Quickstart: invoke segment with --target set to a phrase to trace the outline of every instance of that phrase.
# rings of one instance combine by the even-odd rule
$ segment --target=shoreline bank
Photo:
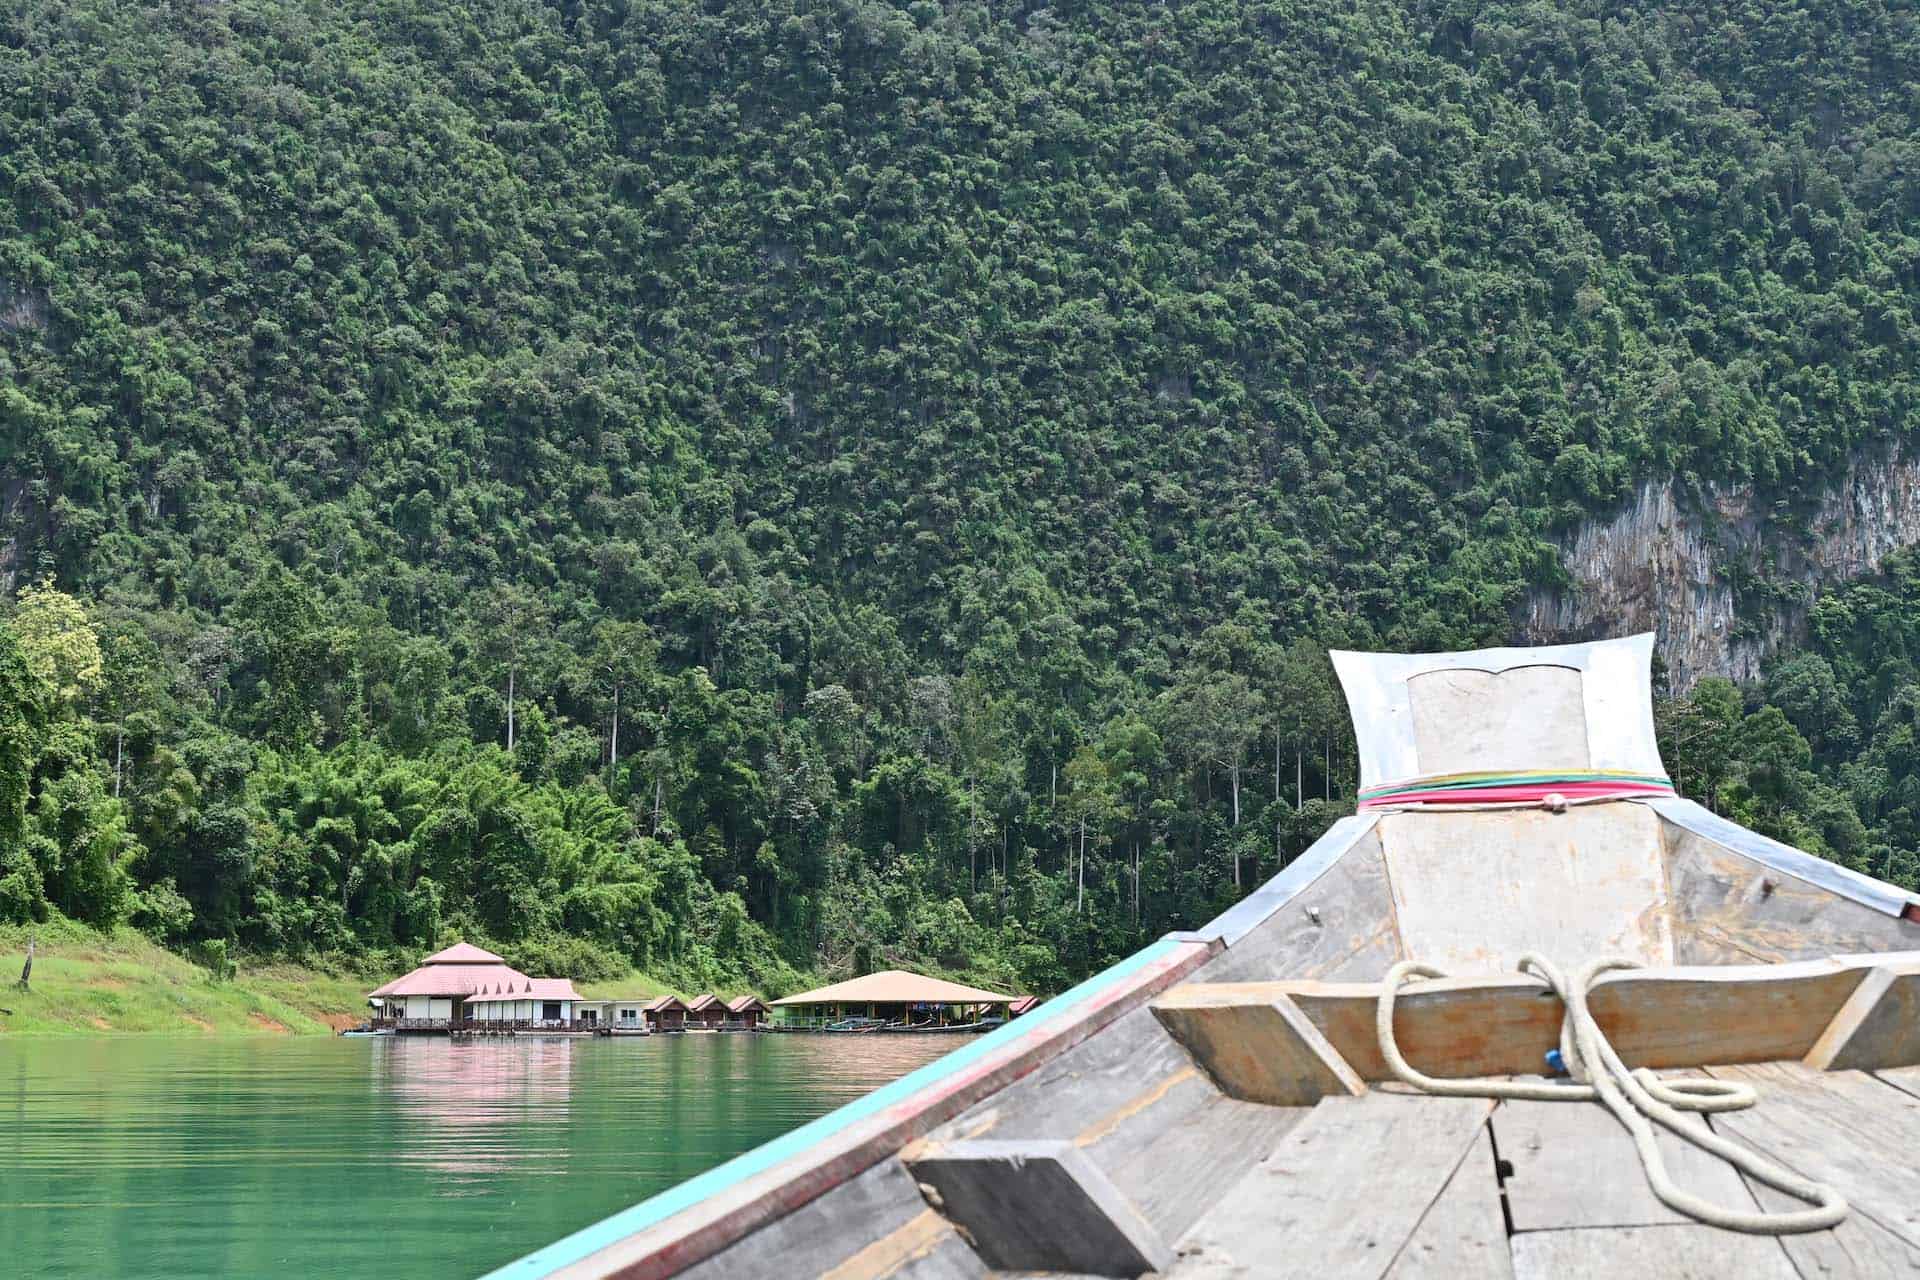
[[[285,963],[244,964],[234,978],[217,982],[209,970],[161,947],[131,929],[79,938],[60,930],[38,939],[29,990],[17,986],[25,952],[24,930],[0,934],[0,1029],[0,1039],[113,1035],[326,1035],[361,1021],[365,1011],[364,993],[372,985],[364,977],[331,975]]]

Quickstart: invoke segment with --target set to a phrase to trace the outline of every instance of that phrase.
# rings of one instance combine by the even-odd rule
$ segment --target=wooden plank
[[[1491,1135],[1484,1130],[1471,1144],[1442,1191],[1387,1272],[1387,1280],[1459,1280],[1464,1276],[1482,1280],[1512,1280],[1512,1267]]]
[[[1191,1109],[1218,1095],[1181,1045],[1168,1034],[1156,1017],[1143,1006],[1124,1015],[1098,1036],[1093,1036],[1041,1065],[1028,1076],[991,1095],[927,1136],[937,1142],[993,1137],[1073,1139],[1171,1081],[1174,1087],[1160,1097],[1161,1102]]]
[[[1835,1188],[1854,1209],[1909,1245],[1920,1246],[1920,1121],[1920,1098],[1861,1072],[1817,1072],[1797,1062],[1712,1068],[1712,1076],[1751,1082],[1761,1094],[1755,1108],[1716,1114],[1714,1127],[1779,1163]]]
[[[1692,1221],[1663,1205],[1650,1189],[1631,1134],[1598,1102],[1507,1101],[1495,1112],[1490,1123],[1500,1156],[1512,1169],[1504,1184],[1514,1231],[1683,1224]],[[1677,1185],[1716,1204],[1751,1211],[1755,1205],[1737,1174],[1726,1163],[1660,1128],[1655,1140]]]
[[[987,1273],[985,1264],[943,1217],[929,1207],[901,1227],[871,1243],[840,1264],[821,1273],[821,1280],[942,1280],[983,1280]]]
[[[1510,1239],[1515,1280],[1618,1280],[1622,1277],[1644,1277],[1662,1280],[1801,1280],[1776,1238],[1739,1234],[1701,1225],[1665,1225],[1628,1228],[1597,1228],[1519,1233]]]
[[[894,1083],[711,1171],[552,1244],[512,1265],[556,1280],[619,1277],[623,1280],[659,1280],[679,1273],[797,1212],[821,1213],[814,1201],[892,1157],[907,1145],[1137,1010],[1157,1030],[1144,1005],[1155,995],[1195,972],[1213,953],[1213,944],[1166,938],[1025,1017],[954,1052],[934,1066]]]
[[[1400,933],[1407,955],[1454,973],[1510,973],[1521,954],[1538,951],[1567,966],[1598,955],[1621,955],[1651,966],[1674,963],[1659,817],[1641,804],[1578,805],[1559,815],[1538,808],[1464,813],[1395,812],[1383,815],[1378,826]]]
[[[1558,997],[1536,979],[1515,975],[1442,979],[1405,985],[1396,999],[1394,1034],[1404,1056],[1418,1069],[1429,1074],[1456,1077],[1537,1073],[1545,1069],[1544,1054],[1557,1044],[1563,1009]],[[1244,992],[1249,1001],[1286,993],[1364,1081],[1382,1081],[1392,1078],[1380,1050],[1376,1026],[1379,987],[1375,984],[1319,983],[1279,983],[1266,992],[1249,985]]]
[[[1869,971],[1864,967],[1826,959],[1782,965],[1708,966],[1617,972],[1601,976],[1589,1000],[1595,1017],[1629,1065],[1661,1068],[1802,1058]],[[1538,1073],[1557,1039],[1563,1009],[1556,995],[1535,979],[1515,976],[1447,978],[1404,986],[1395,1007],[1395,1035],[1408,1062],[1427,1074],[1453,1078]],[[1171,990],[1153,1004],[1157,1015],[1162,1008],[1207,1009],[1209,1043],[1229,1046],[1238,1038],[1276,1035],[1272,1003],[1287,997],[1364,1082],[1390,1079],[1374,1026],[1379,987],[1368,983],[1270,982],[1188,985]],[[1224,1083],[1242,1078],[1228,1071],[1217,1077]]]
[[[1821,1070],[1866,1069],[1910,1067],[1920,1063],[1920,961],[1906,960],[1875,966],[1843,1005],[1805,1057],[1806,1066]]]
[[[1151,1010],[1223,1091],[1234,1098],[1284,1107],[1308,1106],[1326,1096],[1364,1094],[1366,1085],[1301,1010],[1283,993],[1259,1003],[1246,1002],[1240,985],[1187,984],[1153,1001]]]
[[[1876,1077],[1893,1087],[1920,1098],[1920,1067],[1909,1067],[1898,1069],[1885,1069],[1875,1072]]]
[[[1170,1274],[1178,1280],[1196,1280],[1255,1275],[1284,1280],[1376,1280],[1386,1271],[1440,1194],[1471,1144],[1481,1135],[1491,1104],[1483,1100],[1376,1093],[1324,1101],[1177,1243],[1178,1260]]]
[[[1782,1246],[1804,1280],[1886,1280],[1893,1277],[1920,1278],[1920,1246],[1909,1245],[1857,1211],[1830,1230],[1779,1237]],[[1749,1188],[1761,1207],[1772,1213],[1805,1208],[1804,1203],[1755,1180],[1748,1180]]]
[[[1828,958],[1776,965],[1679,967],[1665,970],[1619,972],[1601,977],[1588,999],[1595,1018],[1630,1065],[1657,1068],[1690,1067],[1703,1064],[1766,1061],[1804,1056],[1865,975],[1865,969]]]
[[[1380,977],[1402,955],[1377,827],[1362,834],[1335,863],[1221,955],[1214,957],[1196,977],[1211,982],[1270,979],[1279,977],[1363,979]]]
[[[1306,1111],[1253,1105],[1227,1100],[1148,1010],[1142,1007],[934,1132],[931,1142],[1007,1136],[1069,1139],[1079,1146],[1168,1240],[1184,1232],[1207,1204],[1265,1154]]]
[[[1880,911],[1746,857],[1670,822],[1663,827],[1674,924],[1675,959],[1684,964],[1711,964],[1737,959],[1753,962],[1793,961],[1843,953],[1904,950],[1920,944],[1920,925]]]
[[[888,1160],[822,1196],[813,1211],[788,1216],[684,1271],[685,1280],[773,1280],[792,1275],[792,1259],[804,1256],[819,1273],[850,1268],[843,1280],[886,1274],[873,1269],[888,1261],[897,1266],[925,1248],[951,1243],[970,1256],[971,1251],[943,1218],[927,1222],[927,1204],[901,1161]],[[952,1255],[962,1274],[984,1275],[986,1267],[977,1256],[971,1258],[971,1272],[959,1255]]]
[[[1173,1257],[1163,1238],[1077,1147],[1067,1141],[965,1141],[927,1149],[913,1159],[910,1169],[937,1208],[964,1231],[978,1253],[994,1268],[1004,1270],[1061,1271],[1128,1277],[1165,1269]]]
[[[1233,1100],[1215,1094],[1208,1104],[1172,1127],[1123,1129],[1087,1149],[1089,1155],[1167,1240],[1179,1239],[1245,1173],[1277,1147],[1286,1133],[1312,1113],[1308,1108],[1283,1108]]]

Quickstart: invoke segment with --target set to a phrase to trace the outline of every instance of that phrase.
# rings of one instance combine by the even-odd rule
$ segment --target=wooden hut
[[[727,1003],[730,1024],[746,1030],[754,1030],[770,1018],[770,1007],[757,995],[748,994],[738,997]]]
[[[658,997],[644,1006],[642,1012],[649,1030],[654,1032],[683,1031],[687,1025],[688,1005],[677,997],[669,994]]]
[[[702,993],[687,1002],[687,1021],[689,1029],[704,1030],[718,1030],[730,1019],[727,1004],[717,996],[710,993]]]

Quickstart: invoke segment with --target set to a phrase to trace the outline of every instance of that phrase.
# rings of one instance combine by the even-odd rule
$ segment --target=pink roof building
[[[369,993],[369,999],[420,997],[459,998],[471,1003],[489,1000],[580,1000],[569,979],[532,978],[506,964],[500,956],[462,941],[427,958],[419,967]]]

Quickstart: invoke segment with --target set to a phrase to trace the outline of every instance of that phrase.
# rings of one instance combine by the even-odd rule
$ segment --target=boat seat
[[[1920,1066],[1920,950],[1767,965],[1646,968],[1602,973],[1590,992],[1592,1013],[1627,1066],[1658,1069],[1797,1060],[1816,1070],[1880,1070]],[[1380,1047],[1376,1019],[1379,984],[1294,981],[1186,984],[1155,999],[1150,1006],[1161,1022],[1230,1097],[1284,1107],[1310,1106],[1324,1098],[1365,1094],[1369,1085],[1394,1079]],[[1471,1078],[1538,1072],[1558,1040],[1564,1009],[1558,997],[1531,975],[1453,978],[1408,984],[1396,995],[1394,1037],[1412,1065],[1429,1076]]]

